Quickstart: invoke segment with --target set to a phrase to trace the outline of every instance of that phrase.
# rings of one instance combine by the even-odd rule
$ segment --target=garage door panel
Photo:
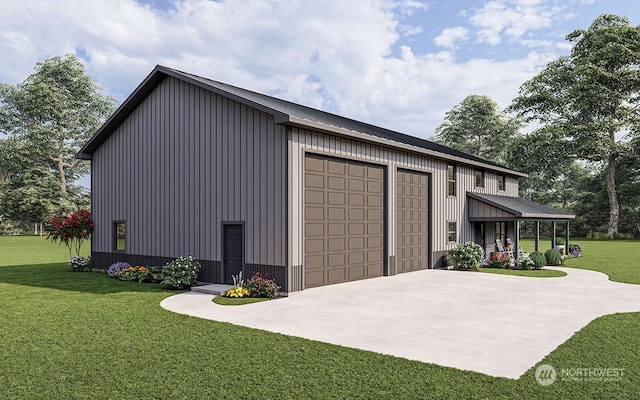
[[[328,283],[337,283],[344,282],[346,279],[346,270],[345,268],[342,268],[338,269],[330,269],[327,271],[328,279]]]
[[[327,203],[330,205],[345,205],[346,203],[346,198],[345,193],[339,192],[329,192],[328,194]]]
[[[348,187],[349,191],[358,192],[364,192],[365,190],[365,181],[361,179],[349,179],[349,185]]]
[[[349,206],[357,206],[362,207],[365,205],[364,202],[364,195],[362,194],[356,194],[350,193],[349,196]]]
[[[317,188],[324,189],[325,179],[324,180],[324,175],[320,174],[313,174],[307,173],[306,175],[305,173],[305,178],[306,186],[309,188]]]
[[[305,210],[305,218],[308,220],[324,220],[324,208],[322,207],[316,207],[308,206]]]
[[[363,221],[364,219],[364,209],[362,208],[350,208],[348,211],[348,219],[351,221]]]
[[[345,224],[343,223],[329,223],[328,226],[328,235],[331,236],[340,235],[344,235],[346,230],[345,229]]]
[[[325,249],[324,246],[325,241],[322,239],[308,239],[306,240],[305,241],[305,247],[306,251],[308,254],[313,253],[319,253],[317,252],[323,253]]]
[[[344,266],[346,263],[346,254],[344,253],[329,253],[327,257],[328,262],[327,263],[327,267],[331,267]]]
[[[332,190],[345,190],[346,187],[345,182],[345,178],[343,177],[338,177],[330,176],[327,178],[328,184],[328,188]]]
[[[320,254],[322,255],[309,255],[305,256],[305,267],[308,269],[324,269],[325,267],[324,259],[324,255]]]
[[[324,236],[324,228],[325,228],[324,224],[320,223],[306,223],[305,226],[305,232],[307,237],[311,237]]]
[[[361,279],[366,277],[365,271],[365,267],[366,266],[363,265],[355,267],[350,267],[348,270],[348,279],[350,280]]]
[[[305,161],[305,178],[310,177],[309,182],[305,181],[305,217],[310,217],[305,224],[305,287],[311,287],[382,275],[383,268],[384,224],[384,168],[376,166],[316,156],[306,156]],[[312,170],[307,169],[307,165],[311,166]]]
[[[331,238],[327,240],[328,245],[327,248],[330,251],[345,251],[346,249],[346,238]]]
[[[397,171],[397,184],[403,188],[396,193],[396,205],[397,231],[398,239],[396,243],[396,264],[398,273],[427,268],[429,239],[428,230],[428,210],[429,206],[428,189],[429,180],[427,174],[411,171]]]
[[[345,175],[346,171],[346,167],[345,163],[340,161],[328,160],[327,165],[327,172],[331,174],[341,175]]]

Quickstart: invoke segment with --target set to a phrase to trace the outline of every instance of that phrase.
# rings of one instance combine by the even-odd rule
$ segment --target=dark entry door
[[[224,225],[223,258],[224,268],[224,282],[227,284],[233,284],[232,275],[238,275],[243,269],[243,230],[242,225],[236,224]]]

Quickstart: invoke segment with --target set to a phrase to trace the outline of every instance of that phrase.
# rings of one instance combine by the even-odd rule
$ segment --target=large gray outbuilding
[[[77,157],[92,161],[92,211],[96,228],[92,240],[92,266],[104,269],[116,260],[145,265],[159,265],[182,255],[194,255],[203,266],[199,279],[210,283],[231,283],[231,276],[243,270],[246,277],[258,270],[275,279],[287,293],[311,287],[443,266],[445,253],[458,243],[474,240],[490,250],[497,240],[518,239],[518,223],[527,220],[567,221],[574,217],[518,198],[518,178],[524,174],[435,143],[161,66],[157,66],[83,148]]]

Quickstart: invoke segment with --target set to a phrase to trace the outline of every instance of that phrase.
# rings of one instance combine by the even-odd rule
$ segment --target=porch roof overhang
[[[527,220],[566,221],[574,219],[575,215],[566,213],[551,207],[525,199],[518,197],[513,197],[467,192],[469,221],[525,221]]]

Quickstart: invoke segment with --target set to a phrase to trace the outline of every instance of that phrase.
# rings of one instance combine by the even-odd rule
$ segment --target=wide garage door
[[[305,287],[312,287],[366,278],[381,276],[383,272],[384,220],[384,167],[337,159],[308,155],[305,158],[305,170],[304,215]]]
[[[398,273],[406,272],[428,268],[429,254],[429,226],[428,222],[429,214],[429,203],[428,190],[429,178],[427,174],[412,171],[398,170],[397,177],[396,217],[397,221],[397,253],[396,264]]]

